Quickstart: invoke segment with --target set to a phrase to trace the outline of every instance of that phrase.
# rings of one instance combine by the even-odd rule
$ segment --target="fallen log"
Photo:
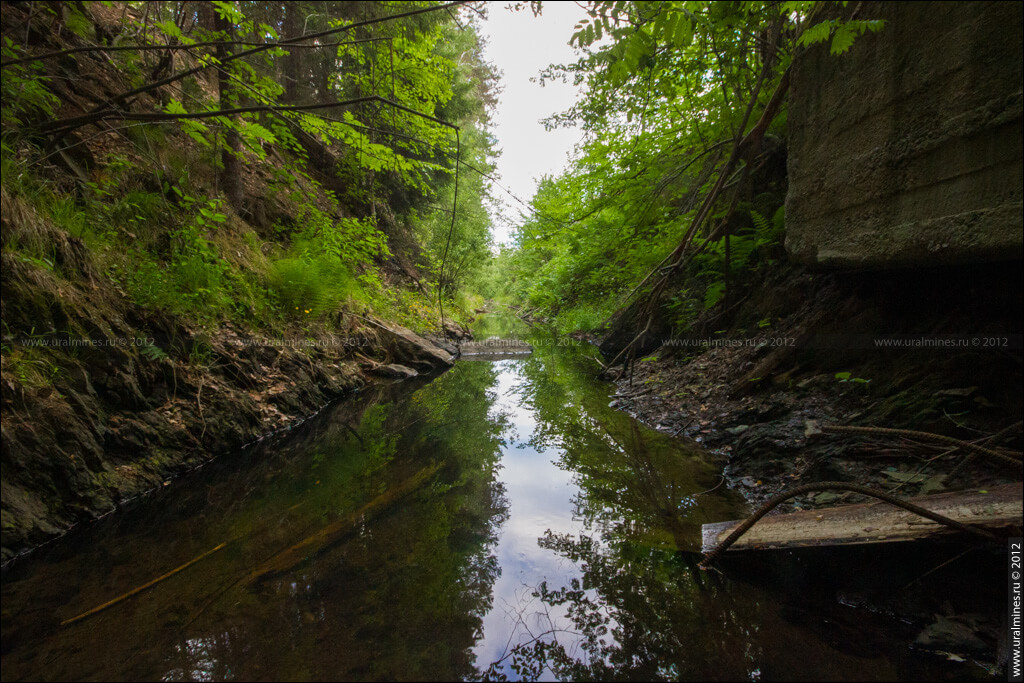
[[[360,524],[383,512],[427,483],[440,468],[441,464],[433,464],[424,468],[398,485],[393,487],[357,510],[344,516],[293,545],[277,553],[259,565],[243,579],[243,584],[255,583],[272,575],[285,572],[297,566],[326,547],[340,540],[357,529]]]
[[[921,539],[952,531],[946,526],[883,502],[871,502],[824,509],[803,511],[764,517],[728,547],[728,551],[774,549],[892,542]],[[1012,483],[980,490],[916,497],[907,502],[957,522],[987,530],[1021,527],[1022,523],[1022,483]],[[703,553],[710,553],[747,520],[735,520],[702,525]]]

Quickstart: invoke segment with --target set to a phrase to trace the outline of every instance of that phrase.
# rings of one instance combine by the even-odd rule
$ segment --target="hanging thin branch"
[[[441,324],[441,329],[443,337],[447,340],[447,329],[445,325],[445,321],[443,309],[443,292],[445,287],[444,272],[453,233],[456,222],[459,178],[459,171],[461,152],[461,142],[458,128],[455,128],[457,145],[456,149],[455,166],[454,193],[450,227],[446,242],[445,248],[438,277],[438,301]]]
[[[230,116],[243,113],[260,112],[294,112],[350,106],[368,102],[379,102],[450,128],[457,129],[455,125],[441,119],[425,114],[383,97],[373,95],[342,101],[301,105],[256,105],[211,111],[187,113],[137,113],[108,110],[57,121],[39,127],[40,132],[53,135],[64,134],[79,127],[104,120],[125,120],[153,122],[213,118]]]
[[[182,71],[159,80],[127,91],[115,96],[83,115],[52,124],[40,129],[47,133],[65,133],[78,127],[107,118],[117,118],[117,107],[123,104],[130,98],[159,88],[210,68],[275,48],[351,30],[359,27],[422,14],[464,4],[468,0],[457,0],[446,4],[413,10],[388,16],[355,22],[316,33],[281,40],[231,54],[221,60],[219,65],[210,62]],[[56,123],[64,123],[62,127],[57,127]]]
[[[708,194],[677,247],[656,268],[651,270],[632,292],[637,292],[656,272],[662,274],[643,301],[640,308],[641,318],[646,318],[643,331],[629,342],[608,365],[614,367],[620,358],[626,358],[620,377],[624,373],[635,353],[636,344],[641,341],[653,322],[658,300],[673,275],[689,261],[688,248],[724,189],[740,161],[750,161],[758,154],[767,128],[779,112],[790,83],[790,67],[784,72],[761,116],[751,130],[740,138],[753,112],[763,83],[771,67],[771,63],[765,63],[748,103],[729,158],[719,173],[716,183]],[[740,185],[736,185],[735,193],[740,191]],[[701,247],[707,244],[707,238]]]
[[[134,52],[151,51],[170,51],[187,50],[205,47],[215,47],[226,45],[229,41],[218,40],[183,44],[125,45],[110,46],[93,45],[54,51],[33,56],[9,60],[0,62],[0,69],[6,68],[37,61],[43,61],[81,53],[130,51]],[[392,40],[391,38],[367,38],[355,40],[306,45],[290,43],[284,46],[280,41],[272,43],[236,40],[230,41],[232,45],[241,45],[257,47],[286,47],[290,49],[315,49],[335,47],[373,42]]]

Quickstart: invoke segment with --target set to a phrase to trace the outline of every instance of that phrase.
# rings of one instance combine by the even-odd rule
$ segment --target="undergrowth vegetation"
[[[481,174],[461,173],[456,226],[450,223],[458,158],[488,172],[492,140],[486,132],[494,75],[481,56],[473,16],[430,5],[383,2],[356,7],[349,3],[159,3],[60,3],[37,7],[35,14],[4,7],[2,181],[5,196],[25,202],[44,229],[3,227],[4,253],[71,286],[108,286],[132,306],[181,320],[186,325],[213,328],[228,322],[275,332],[342,329],[346,313],[394,320],[422,332],[439,331],[438,296],[450,316],[467,317],[465,288],[490,255],[485,203],[488,187]],[[88,283],[61,264],[54,233],[79,242],[98,281]],[[35,25],[60,38],[47,46],[27,45],[15,26]],[[305,32],[335,35],[319,49],[286,49]],[[166,52],[152,50],[101,52],[114,35],[119,45],[170,46]],[[79,53],[57,59],[38,54],[75,48]],[[33,367],[30,359],[18,361],[27,378]],[[217,116],[229,108],[248,111]],[[321,105],[350,100],[351,106]],[[5,329],[8,336],[30,331]]]
[[[496,103],[495,71],[483,60],[473,13],[434,3],[147,3],[66,3],[4,13],[2,162],[4,191],[28,202],[42,219],[86,245],[96,271],[133,304],[206,327],[233,321],[257,328],[310,330],[342,325],[345,312],[396,319],[421,331],[440,330],[439,308],[468,319],[482,296],[522,303],[563,330],[597,329],[635,295],[657,294],[676,331],[684,331],[703,310],[729,307],[777,256],[782,237],[785,184],[785,109],[778,106],[793,55],[804,45],[831,40],[833,54],[845,51],[857,34],[880,28],[880,22],[821,19],[822,3],[592,2],[571,40],[581,55],[577,63],[551,66],[541,78],[571,80],[586,93],[572,109],[551,116],[548,126],[577,125],[586,133],[569,171],[543,180],[515,237],[515,247],[492,256],[487,207],[494,141],[488,130],[488,109]],[[3,243],[21,262],[60,274],[61,263],[46,239],[21,231]],[[61,27],[51,55],[13,29],[26,23]],[[141,47],[103,53],[110,42]]]

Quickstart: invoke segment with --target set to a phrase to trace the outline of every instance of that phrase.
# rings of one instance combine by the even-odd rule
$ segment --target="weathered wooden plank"
[[[465,360],[499,360],[520,357],[531,354],[533,350],[531,345],[519,340],[497,339],[488,339],[484,340],[464,342],[459,346],[461,358]]]
[[[912,540],[952,532],[945,526],[883,502],[871,502],[825,509],[812,510],[769,516],[759,521],[727,550],[774,549],[852,544],[880,543]],[[1022,483],[1013,483],[988,488],[981,491],[958,492],[912,498],[909,502],[966,524],[979,525],[989,529],[1022,526]],[[728,536],[744,519],[702,525],[703,552],[707,553]]]
[[[459,358],[464,361],[494,361],[526,358],[533,352],[527,351],[525,352],[491,353],[481,353],[465,354]]]

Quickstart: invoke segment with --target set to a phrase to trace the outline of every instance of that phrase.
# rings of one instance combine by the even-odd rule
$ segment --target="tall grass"
[[[328,192],[324,208],[317,208],[318,196],[314,190],[297,190],[287,203],[298,219],[265,242],[250,227],[224,209],[221,199],[206,197],[183,184],[170,195],[165,185],[162,193],[144,180],[126,157],[111,156],[78,192],[65,192],[38,174],[24,172],[12,150],[4,145],[2,159],[5,224],[2,244],[21,260],[55,272],[54,236],[61,234],[82,240],[97,272],[129,301],[143,308],[164,311],[190,321],[212,325],[235,319],[260,328],[276,328],[297,323],[326,325],[341,311],[368,311],[422,333],[439,331],[437,304],[433,291],[411,290],[388,284],[377,264],[390,256],[386,237],[371,219],[346,218]],[[484,299],[461,294],[444,304],[447,317],[465,322]],[[16,208],[24,214],[16,221],[18,229],[7,230],[7,214]]]
[[[353,274],[338,259],[330,257],[308,257],[288,256],[272,262],[269,280],[270,287],[286,316],[317,317],[337,311],[343,308],[354,306],[356,302],[365,301],[368,297]]]

